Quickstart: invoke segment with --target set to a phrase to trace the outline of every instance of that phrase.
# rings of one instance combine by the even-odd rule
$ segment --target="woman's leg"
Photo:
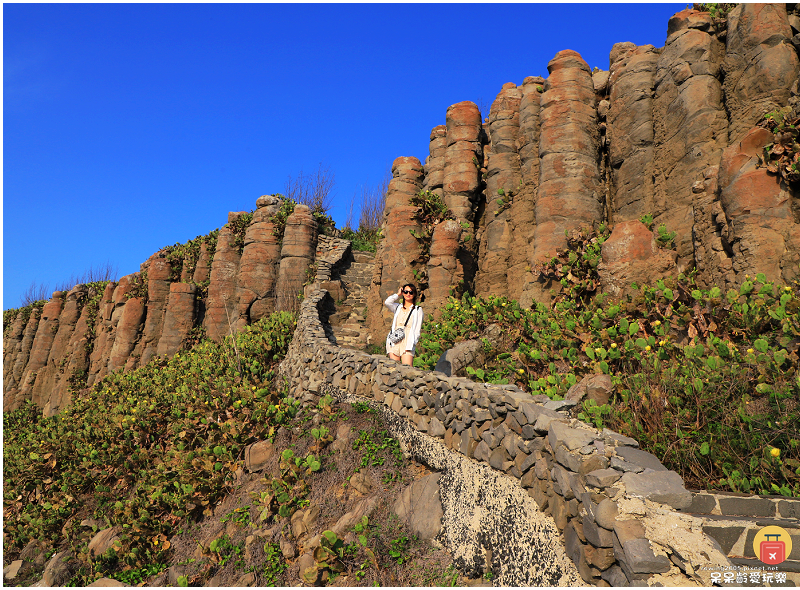
[[[413,355],[408,353],[406,353],[402,355],[402,364],[411,366],[413,363]]]
[[[391,352],[387,354],[391,360],[397,361],[401,361],[401,357]]]

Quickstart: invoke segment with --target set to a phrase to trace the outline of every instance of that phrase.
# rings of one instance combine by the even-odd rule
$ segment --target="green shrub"
[[[723,294],[719,288],[698,289],[692,275],[658,281],[654,287],[641,287],[637,298],[613,303],[601,295],[592,297],[593,276],[582,271],[593,268],[594,252],[600,242],[585,238],[572,240],[574,257],[564,253],[561,274],[574,276],[550,309],[540,304],[524,310],[516,302],[500,297],[464,297],[446,301],[439,320],[425,319],[415,366],[432,370],[441,354],[459,341],[479,338],[490,323],[501,326],[502,340],[495,348],[485,342],[486,365],[466,368],[469,375],[482,382],[513,383],[534,394],[542,393],[558,400],[585,375],[600,373],[610,374],[616,390],[609,406],[583,405],[580,418],[633,437],[670,467],[681,473],[691,487],[800,496],[800,386],[798,346],[800,335],[800,299],[796,288],[774,286],[762,275],[747,278],[740,288]]]
[[[275,364],[285,355],[295,327],[294,315],[278,311],[235,336],[241,363],[236,362],[230,337],[218,344],[205,340],[189,352],[181,352],[168,360],[159,358],[129,373],[113,372],[61,413],[46,419],[31,401],[15,411],[4,414],[4,520],[7,552],[21,549],[30,539],[59,541],[68,518],[79,508],[98,520],[122,527],[120,550],[96,567],[109,572],[127,566],[138,568],[165,561],[169,547],[168,539],[186,518],[206,514],[227,493],[245,445],[273,436],[279,425],[291,421],[292,413],[280,409],[294,404],[285,391],[271,386]],[[65,528],[67,536],[77,535],[74,522]]]

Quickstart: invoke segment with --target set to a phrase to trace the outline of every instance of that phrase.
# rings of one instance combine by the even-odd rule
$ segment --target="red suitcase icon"
[[[782,535],[778,534],[765,534],[767,540],[760,543],[760,560],[765,563],[771,565],[776,565],[781,563],[786,560],[785,553],[785,542],[777,539]],[[775,537],[775,540],[770,540],[770,537]]]

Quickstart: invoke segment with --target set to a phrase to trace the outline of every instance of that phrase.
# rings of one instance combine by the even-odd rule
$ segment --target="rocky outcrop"
[[[443,196],[445,157],[447,146],[447,129],[445,125],[438,125],[431,130],[429,150],[429,155],[426,159],[424,167],[424,179],[422,189]]]
[[[579,228],[602,220],[605,195],[600,179],[599,160],[600,156],[594,88],[590,68],[575,51],[560,51],[548,65],[549,76],[541,99],[540,180],[535,210],[536,214],[535,246],[534,259],[539,262],[549,259],[555,250],[566,245],[565,231]]]
[[[741,140],[724,151],[719,170],[720,200],[726,221],[726,239],[732,252],[733,270],[738,275],[764,273],[770,279],[788,283],[800,277],[800,225],[793,214],[792,202],[793,196],[786,184],[777,176],[768,174],[766,168],[758,167],[758,155],[762,153],[764,146],[772,141],[772,133],[762,128],[753,128]]]
[[[446,125],[434,128],[421,187],[437,189],[442,184],[445,202],[458,220],[464,222],[457,255],[464,273],[453,276],[468,290],[484,295],[507,295],[528,306],[535,300],[548,302],[552,285],[539,283],[530,268],[551,258],[566,245],[565,232],[602,223],[608,227],[652,216],[651,231],[675,232],[676,272],[697,268],[698,284],[736,285],[758,265],[769,278],[786,283],[797,275],[796,229],[800,219],[796,190],[789,186],[753,187],[762,192],[746,199],[743,208],[731,200],[759,175],[766,179],[753,152],[750,172],[742,177],[728,174],[722,151],[734,148],[766,112],[800,104],[798,93],[800,15],[795,5],[751,4],[737,6],[726,19],[693,9],[681,10],[669,20],[664,48],[620,42],[611,49],[609,71],[591,71],[579,54],[569,50],[558,52],[548,66],[548,78],[527,77],[521,86],[505,83],[483,125],[476,106],[466,100],[447,108]],[[615,268],[615,284],[630,284],[639,273],[622,265]],[[757,201],[763,198],[772,202],[766,217],[745,211],[764,209]],[[442,276],[439,259],[426,263],[427,274]],[[405,204],[396,192],[386,213]],[[379,252],[375,265],[382,268],[384,254]],[[791,203],[792,219],[788,220],[786,205]]]
[[[475,288],[481,292],[505,296],[508,291],[508,271],[511,255],[512,226],[509,206],[515,196],[520,193],[522,184],[518,146],[520,131],[520,115],[521,91],[512,83],[506,83],[493,103],[487,120],[489,143],[484,150],[484,163],[486,170],[486,213],[482,219],[479,269],[475,279]]]
[[[655,128],[655,145],[653,155],[655,166],[653,214],[657,225],[663,223],[671,231],[677,232],[676,243],[680,271],[693,266],[693,247],[691,238],[694,202],[691,187],[707,167],[717,164],[727,140],[727,117],[723,102],[720,71],[725,49],[723,44],[711,31],[711,18],[709,14],[687,9],[676,14],[669,20],[667,42],[658,60],[655,78],[655,94],[653,102],[653,117]]]
[[[164,317],[170,292],[170,280],[172,269],[170,264],[164,257],[155,256],[151,258],[148,270],[148,283],[147,312],[142,335],[140,364],[146,364],[156,353],[163,325]]]
[[[233,326],[238,318],[238,301],[236,290],[236,280],[240,258],[239,250],[233,245],[233,236],[229,225],[221,228],[218,238],[216,250],[210,271],[210,281],[205,313],[204,324],[208,337],[218,342],[233,332]]]
[[[209,337],[218,340],[265,316],[278,307],[280,287],[289,295],[284,303],[286,310],[296,305],[309,265],[315,260],[316,222],[306,206],[298,205],[288,219],[281,248],[273,217],[281,205],[280,197],[264,196],[258,199],[256,211],[247,225],[240,222],[243,212],[229,213],[228,224],[220,230],[215,242],[207,236],[192,255],[187,248],[180,274],[173,266],[175,258],[165,249],[155,253],[142,264],[139,271],[106,284],[100,294],[92,286],[80,285],[68,292],[56,292],[47,304],[21,313],[6,327],[4,337],[4,411],[16,409],[27,399],[32,399],[48,417],[68,406],[74,393],[115,371],[131,370],[148,362],[157,356],[171,356],[203,326]]]
[[[722,66],[725,74],[723,88],[725,96],[725,105],[729,114],[729,143],[739,141],[764,114],[787,105],[792,84],[800,77],[800,66],[796,49],[791,45],[792,29],[789,23],[785,4],[746,4],[740,4],[728,15],[725,59]]]
[[[483,131],[480,110],[472,101],[464,101],[448,107],[446,115],[446,129],[447,145],[445,153],[444,178],[443,190],[445,203],[459,220],[474,221],[475,205],[479,202],[481,185],[480,170],[483,165]]]
[[[431,241],[430,258],[427,263],[428,285],[428,295],[425,306],[432,310],[437,310],[445,299],[462,284],[464,272],[463,266],[458,258],[462,228],[458,221],[452,220],[446,220],[435,227]]]
[[[276,226],[271,219],[278,209],[280,200],[276,197],[261,197],[251,223],[246,230],[242,255],[239,267],[238,282],[238,295],[239,301],[237,330],[248,323],[255,322],[275,310],[277,271],[275,261],[280,259],[281,245],[275,233]]]
[[[162,332],[156,352],[157,356],[170,356],[177,352],[184,340],[188,336],[195,324],[197,313],[197,289],[196,285],[184,283],[171,283]]]
[[[602,262],[597,266],[603,291],[617,298],[638,292],[631,287],[631,283],[646,284],[653,277],[671,276],[675,274],[675,251],[657,248],[652,232],[643,224],[636,220],[617,223],[610,237],[602,244]]]
[[[314,260],[317,236],[317,224],[307,205],[297,205],[287,220],[281,251],[281,257],[277,285],[277,310],[296,310],[298,306],[298,297],[302,292],[302,287],[308,277],[307,271]]]
[[[609,83],[610,91],[608,100],[609,106],[606,116],[608,163],[612,180],[609,219],[613,221],[623,221],[639,219],[644,215],[653,211],[653,156],[654,144],[653,107],[653,89],[656,67],[660,52],[652,46],[637,47],[631,43],[621,43],[612,47]]]

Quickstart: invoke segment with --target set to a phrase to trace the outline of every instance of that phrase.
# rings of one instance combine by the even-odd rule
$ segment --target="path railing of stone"
[[[637,441],[606,429],[600,431],[561,412],[543,396],[532,396],[513,385],[489,385],[404,366],[384,357],[334,345],[320,316],[328,292],[311,286],[301,307],[296,334],[280,370],[294,392],[366,397],[391,409],[417,431],[437,440],[449,450],[486,464],[514,479],[533,497],[541,511],[551,516],[563,539],[565,550],[586,582],[599,585],[710,585],[715,582],[757,584],[790,581],[800,584],[800,500],[688,491],[678,473],[666,469],[655,456],[639,449]],[[790,531],[794,549],[783,564],[770,569],[757,559],[752,546],[757,530],[774,523]],[[334,251],[325,266],[336,264]]]

